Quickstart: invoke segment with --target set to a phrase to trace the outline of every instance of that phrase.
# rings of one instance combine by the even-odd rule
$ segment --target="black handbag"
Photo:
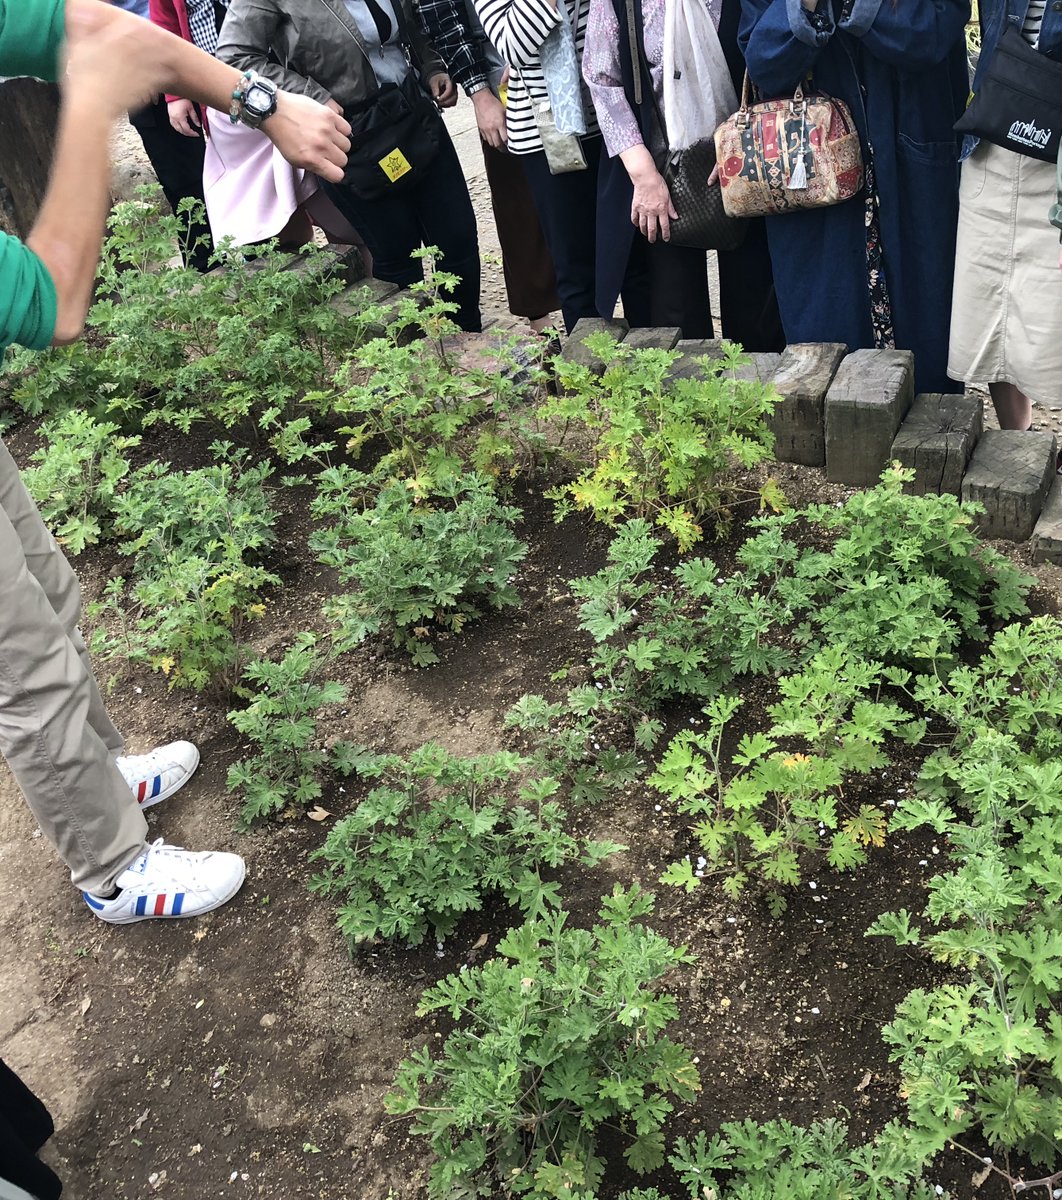
[[[716,150],[713,138],[707,138],[682,151],[664,151],[663,162],[658,161],[658,168],[668,188],[674,208],[679,215],[670,222],[670,243],[678,246],[703,250],[731,251],[738,248],[746,236],[748,220],[727,215],[723,207],[722,190],[717,180],[709,187],[708,180],[716,164]],[[640,77],[644,86],[648,87],[661,140],[666,148],[667,134],[664,118],[652,84],[648,63],[643,59]],[[633,54],[640,59],[640,43],[632,36]],[[634,64],[637,80],[640,65],[636,60]]]
[[[376,199],[419,182],[437,155],[441,143],[442,119],[434,103],[427,95],[414,72],[410,70],[400,84],[385,82],[366,100],[344,110],[344,116],[351,125],[351,145],[343,181],[362,199]]]
[[[670,222],[670,242],[675,245],[706,250],[729,251],[739,248],[746,236],[748,220],[727,216],[723,206],[722,190],[717,180],[709,187],[708,179],[716,164],[715,139],[704,139],[685,150],[668,153],[661,172],[669,190],[674,207],[679,216]]]
[[[1008,23],[978,89],[965,112],[955,126],[956,133],[971,134],[1026,156],[1053,163],[1057,160],[1062,132],[1062,65],[1040,53],[1029,45],[1014,26]]]

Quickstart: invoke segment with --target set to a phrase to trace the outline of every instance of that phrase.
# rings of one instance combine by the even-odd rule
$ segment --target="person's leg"
[[[406,287],[424,278],[421,263],[410,258],[411,252],[420,246],[420,227],[414,205],[402,193],[394,198],[364,200],[348,187],[322,181],[322,190],[345,219],[358,230],[371,254],[373,265],[372,277]]]
[[[87,722],[112,755],[121,755],[124,747],[123,738],[110,719],[93,674],[89,655],[79,628],[81,613],[81,595],[76,575],[45,525],[36,506],[26,490],[16,466],[4,444],[0,440],[0,508],[7,516],[18,537],[21,551],[30,574],[38,583],[79,658],[85,674],[88,700]]]
[[[424,179],[413,192],[417,209],[423,245],[436,245],[442,253],[441,269],[458,276],[460,282],[450,297],[460,307],[454,318],[463,331],[478,332],[482,327],[480,305],[480,285],[481,265],[476,218],[459,159],[448,132],[443,129],[439,150]]]
[[[709,301],[707,273],[707,255],[705,251],[675,245],[659,240],[654,243],[645,243],[648,249],[649,302],[652,325],[658,327],[680,327],[683,338],[696,339],[715,337]]]
[[[995,382],[988,385],[998,420],[1001,429],[1028,430],[1032,424],[1032,405],[1030,399],[1014,384],[1007,382]]]
[[[98,695],[92,677],[42,586],[28,566],[20,536],[6,511],[0,508],[0,559],[5,565],[0,577],[0,748],[40,826],[70,868],[73,882],[85,891],[106,894],[113,888],[115,878],[146,849],[147,824],[107,745],[90,723],[89,716]]]
[[[595,279],[597,183],[601,138],[594,137],[582,140],[588,169],[559,175],[551,175],[544,152],[519,156],[534,198],[542,229],[553,260],[559,296],[566,329],[570,333],[580,318],[596,316]]]
[[[526,176],[517,157],[481,143],[497,232],[502,251],[503,269],[510,312],[537,322],[560,308],[555,272]]]
[[[165,98],[160,98],[155,104],[130,115],[130,122],[137,131],[166,198],[175,213],[182,199],[190,197],[205,204],[203,186],[204,143],[202,138],[189,138],[177,132],[169,123]],[[210,259],[213,248],[209,227],[204,220],[189,222],[187,240],[181,251],[187,265],[203,273],[211,268]]]
[[[775,291],[765,217],[750,220],[744,241],[737,249],[718,253],[718,266],[722,336],[741,345],[749,352],[781,352],[786,344]]]

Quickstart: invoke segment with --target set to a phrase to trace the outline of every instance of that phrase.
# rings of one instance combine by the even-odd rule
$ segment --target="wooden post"
[[[55,85],[29,79],[8,79],[0,83],[0,228],[24,238],[32,226],[47,186],[59,108],[59,90]]]

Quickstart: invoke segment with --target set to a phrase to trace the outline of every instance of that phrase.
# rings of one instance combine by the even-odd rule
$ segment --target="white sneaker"
[[[117,756],[115,762],[140,806],[147,808],[170,797],[188,782],[199,764],[200,756],[198,749],[188,741],[177,741],[152,750],[149,754],[130,756]]]
[[[212,910],[226,903],[238,892],[245,878],[245,863],[239,855],[222,852],[194,852],[168,845],[158,838],[114,881],[120,892],[108,900],[83,891],[85,902],[100,919],[110,923],[132,923],[151,918],[192,916]]]

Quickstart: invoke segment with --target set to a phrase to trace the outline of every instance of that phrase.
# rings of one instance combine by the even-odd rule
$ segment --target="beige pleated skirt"
[[[993,382],[1010,382],[1036,402],[1054,407],[1062,406],[1062,273],[1059,266],[1059,232],[1047,219],[1056,197],[1056,167],[983,141],[962,166],[959,219],[948,373],[955,380],[984,387]]]

